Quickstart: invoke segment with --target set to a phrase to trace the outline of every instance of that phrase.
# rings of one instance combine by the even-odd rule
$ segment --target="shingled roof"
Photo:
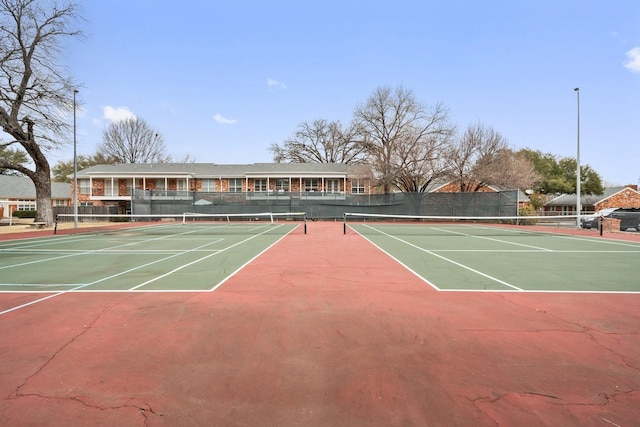
[[[35,200],[36,196],[35,186],[30,178],[26,177],[16,176],[0,175],[0,199],[16,199]],[[52,199],[71,199],[71,185],[67,183],[52,182]]]
[[[243,177],[249,175],[276,175],[280,174],[297,175],[324,174],[337,174],[346,175],[356,167],[340,163],[265,163],[220,165],[212,163],[155,163],[153,164],[130,164],[98,165],[89,167],[78,172],[78,177],[86,178],[92,176],[145,175],[190,175],[196,177]]]

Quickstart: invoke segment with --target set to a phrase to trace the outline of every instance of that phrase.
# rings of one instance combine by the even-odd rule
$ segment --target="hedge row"
[[[36,211],[34,210],[17,210],[13,211],[12,216],[18,218],[35,218],[36,216]]]

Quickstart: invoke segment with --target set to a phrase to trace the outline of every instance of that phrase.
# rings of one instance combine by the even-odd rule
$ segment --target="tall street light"
[[[576,204],[577,220],[576,224],[577,228],[580,228],[581,194],[581,183],[580,160],[580,90],[577,86],[574,90],[577,96],[577,154],[576,161],[577,159],[576,176],[577,176],[576,183]]]
[[[76,129],[76,95],[78,92],[78,90],[74,88],[73,95],[73,158],[73,179],[74,195],[73,204],[74,224],[74,228],[78,228],[78,192],[77,169],[77,152]]]

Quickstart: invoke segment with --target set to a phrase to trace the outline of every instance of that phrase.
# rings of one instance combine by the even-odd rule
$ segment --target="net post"
[[[306,212],[303,217],[304,229],[304,233],[306,236],[307,232],[307,219]]]
[[[343,234],[346,235],[346,227],[347,229],[346,222],[347,214],[345,213],[343,213]]]
[[[56,214],[54,220],[54,227],[53,234],[55,235],[57,234],[58,218],[58,214]]]
[[[604,219],[601,215],[598,219],[599,225],[599,230],[600,236],[603,236],[604,220]]]

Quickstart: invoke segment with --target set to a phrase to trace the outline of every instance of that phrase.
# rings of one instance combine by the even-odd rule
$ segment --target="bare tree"
[[[30,158],[33,169],[8,157],[0,157],[0,169],[11,169],[29,177],[35,185],[37,209],[36,221],[44,222],[50,226],[53,222],[53,213],[51,203],[51,189],[50,166],[45,154],[47,150],[57,147],[69,132],[68,115],[74,105],[72,96],[75,85],[64,69],[56,63],[59,57],[62,40],[68,37],[81,36],[80,32],[69,28],[78,18],[78,5],[71,1],[57,1],[47,2],[47,8],[38,0],[0,0],[0,128],[11,138],[0,143],[0,148],[16,147]]]
[[[361,129],[354,123],[344,128],[340,121],[328,121],[321,118],[312,122],[302,122],[293,136],[285,141],[282,147],[274,143],[270,148],[276,162],[323,163],[333,163],[360,164],[364,162],[366,157],[366,150]]]
[[[499,151],[492,157],[489,163],[485,165],[482,160],[477,164],[475,169],[484,182],[503,188],[516,189],[533,189],[542,179],[540,174],[536,171],[532,162],[528,160],[524,154],[516,152],[507,148]]]
[[[461,192],[472,192],[477,191],[490,184],[495,184],[492,180],[500,171],[503,166],[501,160],[505,159],[501,155],[508,147],[506,139],[491,127],[487,127],[479,123],[474,125],[470,125],[459,139],[456,144],[452,146],[447,155],[451,176],[458,182]]]
[[[103,131],[103,142],[98,148],[98,152],[104,156],[110,158],[115,159],[117,163],[165,163],[171,161],[170,156],[166,154],[165,146],[162,137],[159,132],[151,128],[144,119],[137,118],[130,118],[112,123]]]
[[[375,90],[366,103],[356,109],[355,116],[367,136],[369,155],[379,183],[384,189],[385,194],[390,192],[394,186],[403,191],[423,191],[429,182],[443,173],[441,158],[445,146],[456,128],[449,122],[447,109],[440,103],[429,109],[416,101],[411,91],[400,87],[393,90],[387,87],[382,87]]]

